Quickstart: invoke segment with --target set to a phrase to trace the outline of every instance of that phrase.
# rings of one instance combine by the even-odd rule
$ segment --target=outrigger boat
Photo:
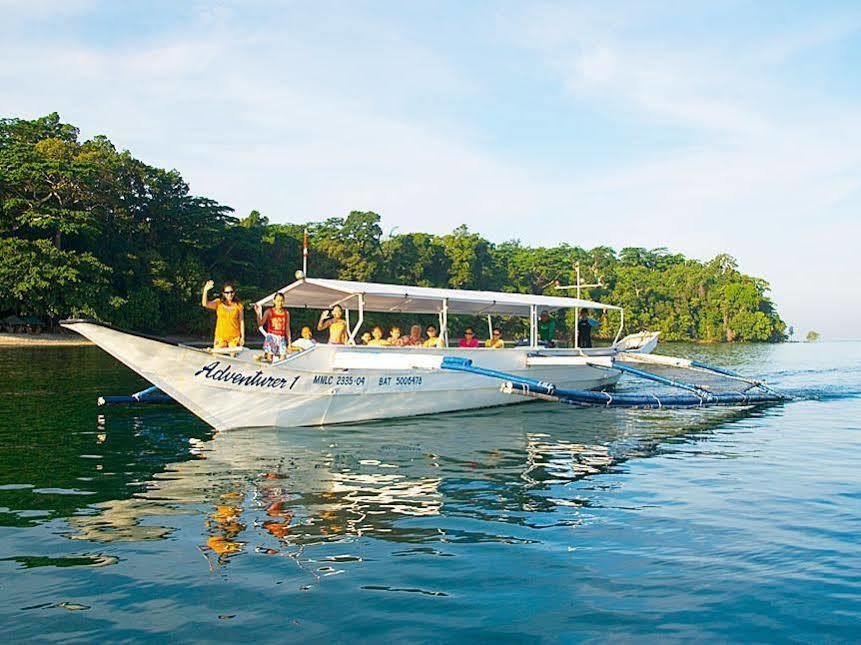
[[[613,395],[592,391],[612,388],[624,372],[649,374],[628,365],[631,361],[665,363],[684,359],[648,356],[657,346],[658,332],[641,332],[620,338],[625,324],[622,307],[576,298],[496,292],[432,288],[302,277],[282,290],[285,308],[329,309],[337,304],[345,308],[350,342],[346,345],[317,344],[273,364],[260,364],[248,350],[223,354],[120,329],[90,320],[63,320],[63,326],[84,336],[152,383],[154,388],[134,396],[140,402],[166,394],[218,430],[254,427],[289,427],[352,422],[483,408],[524,401],[511,393],[584,405],[612,405]],[[538,343],[538,313],[582,308],[618,311],[620,324],[611,346],[591,348],[546,348]],[[444,348],[355,346],[354,342],[362,326],[365,312],[437,315]],[[518,316],[529,318],[530,336],[526,345],[503,349],[448,347],[448,317],[452,315],[489,316]],[[704,389],[657,376],[654,380],[688,390],[681,403],[692,405],[757,403],[775,399],[778,393],[751,395],[748,390],[767,387],[762,383],[734,375],[746,383],[743,390],[722,401]],[[653,407],[656,396],[648,396],[641,407]],[[275,292],[257,303],[263,305],[271,304]],[[355,325],[350,323],[350,308],[356,313]]]

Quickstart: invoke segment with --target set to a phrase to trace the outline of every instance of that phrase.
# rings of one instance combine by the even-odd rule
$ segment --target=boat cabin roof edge
[[[286,307],[301,308],[326,309],[362,295],[364,311],[385,313],[439,314],[444,311],[450,314],[482,315],[491,314],[530,317],[535,310],[552,312],[564,309],[586,308],[608,310],[622,310],[617,306],[576,298],[515,293],[440,288],[316,278],[305,278],[296,281],[256,302],[261,305],[270,305],[276,293],[284,293]]]

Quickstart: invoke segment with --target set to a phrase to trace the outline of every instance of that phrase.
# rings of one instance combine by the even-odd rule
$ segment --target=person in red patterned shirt
[[[258,325],[264,335],[263,360],[271,362],[277,354],[281,358],[286,357],[288,348],[291,343],[290,320],[289,312],[283,307],[284,301],[284,295],[279,293],[274,296],[274,306],[263,312],[259,305],[254,306],[258,321]]]

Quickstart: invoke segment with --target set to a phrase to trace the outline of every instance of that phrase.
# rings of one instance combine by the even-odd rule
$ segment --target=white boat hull
[[[86,337],[218,430],[246,427],[289,427],[351,422],[465,410],[517,403],[523,399],[500,392],[498,380],[478,375],[429,367],[442,356],[457,356],[472,359],[475,365],[511,374],[553,382],[560,387],[572,389],[596,389],[616,384],[620,371],[590,366],[567,350],[541,350],[542,355],[569,356],[576,364],[528,364],[536,351],[527,347],[501,350],[473,349],[370,348],[322,345],[277,365],[258,364],[247,349],[235,358],[122,331],[91,321],[66,321],[62,325]],[[613,355],[613,348],[599,348],[588,352],[594,357]]]

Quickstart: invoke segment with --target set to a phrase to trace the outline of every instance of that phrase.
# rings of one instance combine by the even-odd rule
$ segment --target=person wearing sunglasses
[[[464,338],[461,339],[459,343],[459,347],[464,348],[476,348],[479,346],[479,342],[475,337],[474,331],[472,327],[467,327],[464,331]]]
[[[433,325],[428,325],[426,329],[428,339],[423,342],[423,347],[430,348],[442,348],[443,346],[442,339],[438,335],[437,328]]]
[[[242,303],[237,300],[234,286],[230,284],[225,284],[222,290],[222,297],[212,300],[208,300],[208,295],[215,283],[209,279],[204,285],[201,297],[201,305],[205,308],[216,311],[216,324],[213,347],[217,349],[224,348],[243,347],[245,340],[244,313]]]
[[[492,337],[485,342],[485,347],[493,349],[505,349],[505,342],[502,338],[502,333],[500,329],[494,328],[492,332]]]

